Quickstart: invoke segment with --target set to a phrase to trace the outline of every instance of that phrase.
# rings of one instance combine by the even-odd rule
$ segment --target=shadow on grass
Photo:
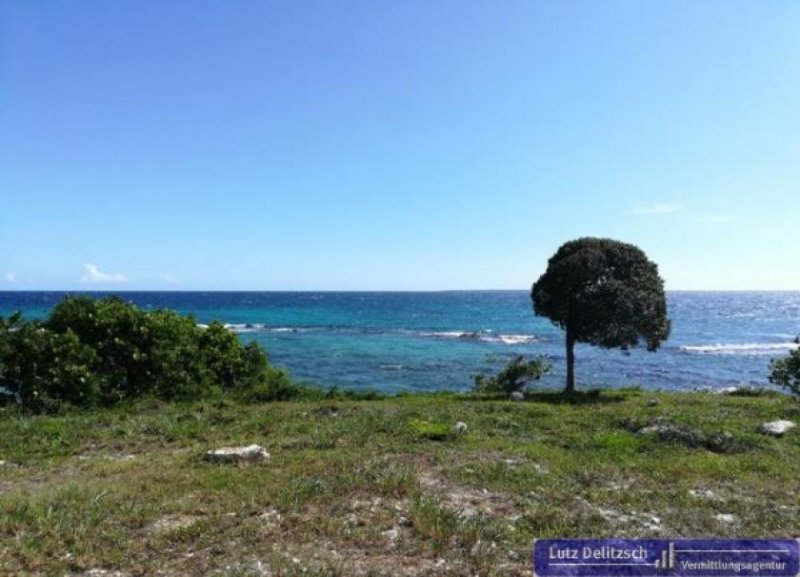
[[[569,393],[563,391],[555,392],[547,392],[543,391],[527,392],[524,400],[529,401],[551,404],[569,404],[576,405],[599,404],[610,404],[623,402],[627,399],[629,395],[620,392],[597,389],[586,391],[576,391]]]
[[[525,391],[524,400],[519,403],[528,403],[532,402],[556,405],[569,404],[574,405],[607,404],[620,403],[626,401],[631,395],[625,392],[596,389],[585,391],[577,391],[570,393],[562,391]],[[459,398],[463,400],[474,401],[478,400],[493,401],[509,401],[509,395],[502,393],[468,393]]]

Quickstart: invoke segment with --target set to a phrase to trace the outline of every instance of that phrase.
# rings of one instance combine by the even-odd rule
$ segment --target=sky
[[[797,257],[800,199],[800,2],[763,0],[603,1],[554,0],[252,1],[0,1],[0,290],[380,290],[527,289],[545,269],[549,258],[563,242],[582,236],[609,237],[638,245],[657,264],[668,289],[800,290],[800,261]]]

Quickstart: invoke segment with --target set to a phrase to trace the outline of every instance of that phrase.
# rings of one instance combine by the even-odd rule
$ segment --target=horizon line
[[[530,288],[506,288],[442,289],[223,289],[219,288],[207,289],[198,288],[186,289],[175,288],[157,289],[152,288],[138,289],[134,288],[118,289],[107,288],[53,289],[49,288],[39,289],[19,289],[1,288],[0,293],[43,293],[47,292],[60,293],[441,293],[464,292],[529,292]],[[666,293],[677,292],[715,292],[724,293],[781,292],[800,292],[800,288],[794,289],[769,289],[765,288],[749,289],[730,289],[681,288],[677,289],[665,289]]]

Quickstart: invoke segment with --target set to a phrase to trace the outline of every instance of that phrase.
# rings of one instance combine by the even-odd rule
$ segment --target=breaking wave
[[[223,326],[232,332],[237,333],[296,333],[307,332],[320,329],[308,327],[280,327],[268,326],[261,323],[227,323]]]
[[[438,332],[422,332],[419,336],[441,339],[455,339],[467,341],[471,341],[491,343],[500,343],[508,345],[516,345],[534,342],[538,339],[533,335],[515,334],[498,334],[493,331],[440,331]]]
[[[456,340],[511,345],[520,345],[537,341],[537,336],[526,334],[500,334],[492,330],[470,331],[435,331],[413,330],[384,330],[365,327],[338,327],[334,326],[326,327],[295,327],[271,326],[260,323],[225,323],[224,327],[235,333],[271,333],[275,334],[288,333],[325,332],[343,334],[373,334],[400,335],[418,338],[429,338],[441,340]],[[208,326],[200,324],[201,327]]]
[[[782,343],[751,343],[729,344],[698,345],[696,346],[681,346],[679,351],[690,354],[713,355],[733,355],[748,356],[771,355],[784,352],[788,352],[800,347],[799,343],[791,342],[784,342]]]

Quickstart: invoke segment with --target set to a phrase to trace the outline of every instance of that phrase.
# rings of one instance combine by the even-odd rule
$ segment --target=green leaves
[[[564,243],[549,260],[547,270],[533,285],[531,293],[535,315],[547,317],[557,326],[568,332],[568,363],[571,353],[571,343],[582,342],[607,348],[629,349],[643,340],[650,351],[655,351],[670,334],[670,322],[667,318],[666,301],[663,284],[656,265],[636,246],[609,239],[586,237]],[[568,388],[571,388],[569,377],[572,368],[568,366]]]
[[[43,323],[24,321],[19,314],[0,321],[0,376],[21,399],[25,408],[34,411],[53,411],[64,403],[80,406],[112,405],[125,400],[148,395],[166,399],[193,398],[229,391],[245,394],[248,390],[290,386],[285,375],[269,366],[264,351],[254,342],[244,347],[237,337],[218,323],[211,323],[208,328],[200,328],[193,318],[165,310],[145,311],[116,297],[93,299],[86,297],[67,297],[54,308],[49,318]]]
[[[503,392],[509,394],[516,391],[521,391],[529,381],[538,379],[550,370],[550,366],[540,359],[525,361],[523,355],[515,355],[497,375],[492,377],[480,374],[474,376],[474,384],[473,391],[478,392]]]
[[[769,379],[771,383],[781,385],[787,388],[796,395],[800,395],[800,349],[796,349],[791,352],[789,356],[782,359],[772,359],[770,366],[771,373]]]
[[[666,317],[666,302],[662,282],[656,267],[638,247],[609,239],[581,238],[564,244],[549,261],[547,270],[533,286],[531,294],[536,315],[549,317],[555,325],[572,332],[576,340],[609,348],[636,346],[641,337],[645,340],[649,349],[654,350],[669,336],[670,324]]]
[[[96,359],[95,351],[81,343],[77,336],[71,330],[61,334],[49,332],[35,323],[21,323],[12,331],[3,331],[0,336],[3,343],[2,376],[11,384],[12,392],[16,393],[26,405],[37,411],[56,409],[62,401],[78,405],[90,403],[97,393],[99,386],[98,377],[90,370]]]

